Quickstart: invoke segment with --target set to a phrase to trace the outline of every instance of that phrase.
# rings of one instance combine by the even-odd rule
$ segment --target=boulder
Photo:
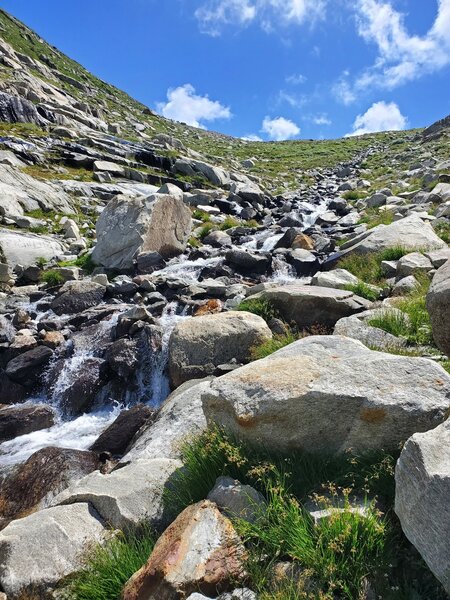
[[[52,447],[46,447],[32,454],[25,463],[19,465],[3,480],[0,492],[1,517],[8,520],[19,518],[37,510],[48,507],[53,497],[60,493],[73,482],[78,480],[100,467],[98,457],[92,452]]]
[[[445,264],[438,269],[434,276],[426,298],[427,309],[430,315],[434,340],[439,349],[450,357],[450,259]]]
[[[41,127],[46,127],[44,126],[49,123],[39,113],[35,105],[30,101],[20,96],[14,95],[4,92],[0,92],[0,119],[2,122],[13,123],[32,123]]]
[[[265,321],[259,316],[242,311],[231,311],[217,314],[196,317],[183,321],[177,324],[170,338],[169,345],[169,373],[172,386],[177,387],[189,379],[197,379],[214,374],[218,365],[227,363],[234,359],[239,363],[246,362],[250,359],[250,351],[252,347],[270,339],[272,334]]]
[[[94,162],[93,167],[94,171],[104,173],[104,172],[108,173],[112,176],[117,177],[125,177],[126,171],[124,166],[113,162],[105,161],[101,161],[99,160]]]
[[[55,413],[49,406],[42,404],[36,404],[28,403],[26,404],[2,407],[0,410],[0,443],[6,441],[13,439],[19,436],[50,427],[54,424]]]
[[[204,381],[193,380],[183,384],[168,397],[160,408],[153,422],[144,427],[138,434],[130,450],[123,460],[133,460],[137,458],[179,458],[181,446],[184,440],[202,432],[206,427],[206,420],[203,413],[201,395],[208,386],[208,380]]]
[[[99,472],[92,473],[68,488],[56,497],[53,503],[66,505],[88,502],[92,505],[102,518],[113,527],[121,529],[138,524],[145,519],[152,527],[156,527],[164,523],[166,518],[163,499],[164,491],[170,484],[172,474],[181,467],[181,462],[177,460],[161,459],[147,460],[141,459],[120,467],[108,474],[103,474]]]
[[[115,456],[122,456],[125,452],[128,446],[136,434],[143,426],[148,424],[153,421],[154,411],[149,407],[143,404],[138,404],[127,410],[123,410],[111,425],[99,436],[90,449],[94,452],[108,452]]]
[[[434,429],[425,433],[416,433],[406,442],[396,466],[395,475],[396,486],[395,509],[405,535],[417,549],[433,573],[450,595],[450,512],[449,508],[450,486],[450,419],[446,422]]]
[[[208,501],[202,501],[185,509],[160,537],[147,563],[131,577],[124,589],[122,600],[177,600],[196,591],[215,596],[218,592],[227,590],[244,576],[244,567],[245,551],[230,521],[222,515],[214,504]]]
[[[260,516],[266,505],[264,497],[251,486],[241,484],[240,482],[229,477],[217,477],[214,488],[209,492],[207,499],[215,503],[224,514],[229,517],[243,519],[249,522],[254,522]]]
[[[98,393],[105,382],[106,376],[105,368],[106,362],[103,358],[90,357],[83,361],[77,377],[74,377],[69,380],[69,385],[59,390],[58,397],[59,405],[65,416],[75,416],[89,411],[92,407]]]
[[[169,195],[156,194],[143,198],[131,198],[119,195],[114,198],[107,206],[99,218],[96,225],[97,243],[92,254],[93,262],[108,268],[120,270],[132,269],[137,255],[143,252],[158,252],[164,259],[173,257],[184,251],[191,231],[191,214],[189,208],[181,200]]]
[[[317,453],[340,453],[352,448],[356,452],[374,449],[394,450],[413,433],[426,431],[443,422],[450,405],[450,376],[442,367],[427,359],[399,356],[370,350],[358,341],[339,336],[311,336],[293,343],[266,358],[237,369],[213,381],[202,395],[203,409],[208,422],[216,423],[249,442],[261,445],[268,450],[288,452],[299,450]]]
[[[426,273],[434,268],[431,262],[426,256],[419,252],[415,252],[406,255],[399,259],[397,266],[397,277],[401,278],[420,273]]]
[[[38,384],[40,378],[54,353],[48,346],[38,346],[20,354],[7,363],[5,371],[9,378],[13,381],[27,387],[32,387]]]
[[[419,216],[414,214],[387,225],[378,225],[364,234],[364,239],[348,248],[349,252],[352,251],[362,254],[381,251],[388,248],[399,246],[412,249],[433,250],[444,248],[447,246],[443,240],[437,236],[430,224],[422,220]]]
[[[10,523],[0,534],[0,586],[8,595],[15,597],[28,588],[35,593],[53,587],[62,579],[78,570],[82,567],[83,553],[87,551],[92,544],[100,542],[106,533],[104,524],[94,509],[88,503],[81,503],[70,506],[60,506],[46,509]]]
[[[345,269],[338,268],[331,271],[320,272],[313,276],[311,283],[313,286],[326,287],[337,289],[346,289],[347,286],[357,284],[360,280]]]
[[[47,236],[28,233],[20,233],[12,230],[0,228],[0,255],[5,263],[12,269],[19,265],[26,267],[33,266],[40,257],[50,260],[60,255],[64,252],[61,244],[54,238]]]
[[[230,250],[225,254],[226,263],[230,265],[239,272],[246,275],[264,274],[271,267],[272,258],[269,253],[254,253],[235,248],[235,249]]]
[[[299,327],[309,327],[315,324],[319,324],[327,326],[332,326],[341,318],[366,310],[371,307],[371,303],[349,291],[324,287],[300,285],[295,283],[284,286],[273,284],[264,284],[262,291],[248,297],[252,299],[261,298],[270,302],[279,312],[282,318],[289,323],[293,322]]]
[[[373,349],[389,351],[397,350],[406,346],[406,339],[397,337],[390,333],[376,327],[371,326],[369,323],[371,319],[385,315],[387,311],[397,313],[400,317],[407,318],[405,314],[398,310],[392,307],[387,309],[383,308],[374,309],[353,315],[339,320],[336,324],[334,330],[333,334],[343,336],[361,341],[365,345]]]
[[[95,306],[101,302],[105,294],[106,290],[104,286],[89,280],[82,280],[80,281],[68,281],[60,288],[58,296],[52,301],[51,306],[52,310],[58,315],[78,313]]]

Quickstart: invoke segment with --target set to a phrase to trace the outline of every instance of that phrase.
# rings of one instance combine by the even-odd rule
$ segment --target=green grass
[[[212,216],[208,213],[199,209],[195,209],[193,212],[192,217],[205,223],[210,222]]]
[[[270,340],[252,348],[250,352],[250,360],[258,360],[270,355],[284,347],[297,341],[301,336],[290,331],[289,331],[283,335],[276,335]]]
[[[367,192],[355,190],[348,190],[343,193],[342,196],[345,199],[351,201],[357,200],[363,198],[367,196]]]
[[[381,268],[382,261],[393,261],[398,260],[402,257],[414,251],[413,249],[405,248],[401,246],[395,246],[376,253],[359,254],[355,253],[348,254],[342,257],[338,263],[338,267],[345,269],[360,279],[363,283],[376,285],[383,284],[385,280],[385,276]]]
[[[430,282],[427,277],[420,277],[417,289],[396,302],[396,307],[403,313],[400,315],[392,310],[387,309],[384,313],[369,320],[367,324],[381,329],[396,336],[405,338],[410,345],[433,345],[433,339],[430,319],[429,314],[426,308],[426,295]]]
[[[355,284],[350,284],[346,285],[344,289],[352,292],[357,295],[370,301],[374,301],[378,300],[380,295],[378,291],[375,290],[364,282],[359,282]]]
[[[215,224],[211,222],[206,222],[202,227],[199,232],[198,235],[199,240],[203,240],[209,233],[217,228],[216,224]]]
[[[394,217],[394,213],[389,210],[381,210],[377,208],[367,208],[364,215],[359,222],[361,224],[366,224],[368,229],[371,229],[381,224],[385,225],[389,225],[393,223]]]
[[[286,456],[270,454],[263,449],[253,447],[228,435],[224,430],[214,427],[186,442],[182,448],[183,469],[178,472],[170,491],[166,491],[166,501],[175,516],[187,506],[205,498],[214,485],[216,478],[223,475],[234,478],[259,490],[266,499],[266,510],[261,510],[253,524],[234,518],[233,522],[244,541],[248,554],[247,572],[248,576],[247,586],[256,592],[261,600],[291,600],[302,598],[321,600],[337,598],[351,600],[360,598],[367,577],[379,597],[388,600],[408,598],[444,600],[445,594],[404,538],[393,511],[395,486],[394,469],[397,456],[380,451],[356,455],[349,453],[338,456],[314,456],[298,453]],[[378,498],[379,505],[367,502],[367,516],[336,512],[315,527],[302,505],[311,495],[324,508],[330,507],[331,499],[336,497],[348,506],[351,496]],[[274,578],[273,567],[277,561],[289,561],[302,569],[300,578]],[[377,509],[383,505],[383,514]]]
[[[59,267],[78,267],[82,268],[85,272],[89,274],[93,272],[97,265],[93,262],[91,254],[86,253],[74,260],[68,261],[60,261],[58,264]]]
[[[54,270],[49,270],[42,273],[40,277],[41,281],[46,284],[50,287],[55,287],[63,284],[65,280],[63,276],[58,271]]]
[[[97,546],[86,556],[83,570],[74,576],[69,582],[66,589],[73,600],[120,600],[123,588],[130,577],[146,563],[153,549],[156,539],[154,533],[146,526],[137,531],[125,533],[120,532],[106,542],[105,546]]]
[[[244,300],[236,307],[236,310],[241,311],[246,311],[260,316],[267,322],[274,318],[279,318],[279,313],[278,311],[271,302],[265,299],[260,298],[250,299]]]
[[[444,241],[448,244],[450,244],[450,222],[440,222],[434,227],[435,233]]]

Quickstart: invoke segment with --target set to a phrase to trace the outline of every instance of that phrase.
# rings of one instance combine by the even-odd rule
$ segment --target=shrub
[[[279,312],[270,301],[262,298],[256,298],[254,299],[250,298],[243,301],[237,306],[236,310],[241,311],[246,311],[257,315],[261,317],[268,322],[274,318],[279,318]]]
[[[58,271],[54,270],[48,270],[41,274],[40,280],[45,283],[51,287],[55,287],[63,284],[65,280],[63,276]]]
[[[105,545],[95,547],[87,556],[85,560],[84,568],[69,581],[67,588],[70,598],[77,600],[120,600],[123,588],[130,577],[146,563],[153,549],[156,538],[152,531],[146,526],[144,526],[138,530],[126,533],[120,532],[107,541]]]

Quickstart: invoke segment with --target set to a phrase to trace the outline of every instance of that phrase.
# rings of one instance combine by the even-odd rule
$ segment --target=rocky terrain
[[[0,13],[0,597],[21,600],[46,598],[92,600],[239,600],[447,598],[450,592],[450,337],[450,117],[422,130],[384,133],[331,141],[247,142],[169,121],[86,71],[4,12]]]

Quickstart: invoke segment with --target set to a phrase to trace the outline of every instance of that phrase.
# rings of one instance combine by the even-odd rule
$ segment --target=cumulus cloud
[[[332,121],[328,118],[327,114],[323,113],[315,116],[312,119],[313,123],[317,125],[325,125],[327,126],[332,124]]]
[[[285,78],[286,83],[287,83],[291,85],[299,85],[304,83],[308,80],[307,79],[304,75],[300,74],[293,74]]]
[[[262,127],[261,131],[268,135],[269,139],[279,141],[290,139],[299,135],[301,130],[294,122],[283,117],[278,117],[271,119],[270,117],[266,116],[263,121]]]
[[[200,96],[195,93],[195,89],[190,83],[176,88],[170,88],[167,93],[167,102],[158,104],[157,109],[164,117],[179,121],[184,122],[195,127],[205,128],[203,121],[211,121],[219,119],[229,119],[232,115],[230,108],[223,105],[218,101],[211,101],[208,96]]]
[[[265,31],[270,32],[277,25],[301,24],[307,21],[313,21],[324,18],[328,0],[208,0],[194,12],[202,32],[215,36],[220,35],[224,26],[229,25],[244,27],[252,23],[257,23]]]
[[[407,30],[403,14],[394,9],[390,2],[379,0],[359,0],[357,7],[357,27],[358,33],[368,44],[373,44],[377,47],[378,55],[374,65],[362,73],[355,82],[355,89],[360,90],[373,86],[391,89],[407,82],[412,81],[426,74],[435,72],[450,64],[450,0],[437,0],[437,16],[432,26],[424,36],[412,35]]]
[[[353,131],[346,136],[353,136],[382,131],[389,131],[406,129],[407,121],[406,117],[402,115],[398,106],[395,102],[388,103],[381,101],[373,104],[364,114],[357,116],[353,125]]]

